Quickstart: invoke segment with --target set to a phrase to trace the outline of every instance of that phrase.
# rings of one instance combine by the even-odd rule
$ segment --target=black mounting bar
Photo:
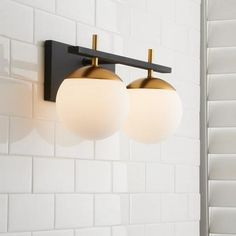
[[[149,70],[147,69],[151,69],[154,71],[162,73],[171,73],[171,68],[169,67],[164,66],[156,64],[150,63],[135,59],[126,57],[104,52],[91,49],[78,46],[73,46],[69,47],[69,53],[77,54],[77,55],[89,57],[94,58],[92,57],[97,57],[101,60],[103,64],[120,64],[133,67],[144,69]]]
[[[61,84],[66,77],[78,68],[91,64],[91,58],[98,57],[99,59],[99,65],[114,72],[115,72],[115,64],[121,64],[129,66],[149,70],[147,69],[151,69],[154,71],[162,73],[171,73],[171,68],[156,64],[150,63],[143,61],[121,56],[103,52],[90,49],[78,46],[74,46],[51,40],[47,40],[44,45],[45,47],[45,70],[44,93],[44,100],[49,101],[55,101],[57,92]]]

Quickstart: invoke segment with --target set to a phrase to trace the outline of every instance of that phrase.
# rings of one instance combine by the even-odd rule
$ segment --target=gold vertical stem
[[[93,50],[97,50],[97,34],[94,34],[92,40],[92,48]],[[98,58],[96,57],[92,59],[92,65],[94,66],[98,66]]]
[[[148,62],[151,63],[152,63],[153,54],[153,50],[152,49],[148,49]],[[148,69],[148,78],[151,78],[152,76],[152,69]]]

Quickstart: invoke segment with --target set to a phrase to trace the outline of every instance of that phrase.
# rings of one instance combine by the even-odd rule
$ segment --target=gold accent
[[[95,66],[91,65],[93,66],[86,66],[79,69],[78,69],[68,76],[67,78],[82,79],[86,78],[87,79],[96,79],[111,80],[115,80],[122,81],[120,77],[111,71],[103,68],[99,66]]]
[[[127,86],[127,89],[157,89],[174,90],[175,92],[175,88],[170,84],[162,79],[153,77],[152,73],[153,71],[152,69],[148,69],[148,74],[146,78],[144,78],[138,79],[134,81]],[[153,51],[152,49],[148,49],[148,62],[151,63],[152,63],[153,55]]]
[[[109,80],[113,80],[122,81],[120,77],[111,71],[106,69],[99,66],[98,65],[98,58],[96,57],[92,59],[92,65],[90,66],[81,67],[70,74],[67,78],[70,79],[96,79]],[[95,33],[93,36],[92,44],[92,48],[93,50],[97,50],[97,36]]]
[[[148,49],[148,62],[151,63],[152,63],[153,54],[153,50],[152,49]],[[152,76],[152,71],[153,73],[152,69],[148,69],[148,78],[151,78]]]
[[[97,34],[94,34],[92,40],[92,48],[93,50],[97,50]],[[98,58],[96,57],[92,59],[92,65],[94,66],[98,66]]]
[[[144,78],[136,80],[131,83],[127,86],[127,89],[162,89],[171,90],[175,90],[175,88],[167,82],[161,79],[152,77],[150,78]]]

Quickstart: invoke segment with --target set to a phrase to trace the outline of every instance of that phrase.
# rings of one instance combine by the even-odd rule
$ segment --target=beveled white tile
[[[70,228],[85,227],[92,226],[93,222],[93,196],[91,195],[85,194],[79,195],[81,194],[59,194],[57,195],[56,196],[56,215],[55,228],[59,229],[66,228]]]
[[[184,194],[163,194],[161,198],[161,218],[163,222],[171,222],[186,221],[188,218],[188,196]]]
[[[73,230],[54,230],[50,231],[32,232],[32,235],[35,236],[73,236],[74,234]]]
[[[165,224],[161,223],[160,224],[156,224],[148,225],[145,226],[145,234],[146,232],[145,236],[155,236],[159,235],[172,236],[175,234],[175,229],[174,224],[164,223]]]
[[[22,81],[13,79],[6,77],[0,77],[0,114],[10,115],[24,117],[32,117],[32,84],[27,82]]]
[[[127,224],[129,221],[129,200],[128,195],[103,194],[99,195],[95,195],[95,225],[99,226],[106,225],[114,225]]]
[[[190,236],[188,235],[194,236],[198,236],[199,234],[199,228],[200,230],[199,223],[197,222],[188,222],[184,223],[179,223],[175,224],[175,228],[176,236]]]
[[[0,3],[0,34],[3,35],[13,38],[29,42],[33,42],[33,9],[31,8],[15,2],[14,1],[2,0]]]
[[[73,44],[75,44],[76,34],[76,25],[73,21],[54,15],[44,12],[45,11],[36,10],[35,13],[35,43],[42,45],[43,41],[50,39],[53,40],[60,41],[64,43]]]
[[[11,75],[16,78],[23,79],[31,80],[34,81],[38,81],[39,74],[39,70],[38,59],[39,61],[38,54],[38,50],[39,50],[36,46],[12,40],[11,43]]]
[[[145,190],[145,164],[141,163],[127,163],[117,162],[113,164],[113,191],[116,192],[144,192]]]
[[[112,136],[105,139],[101,140],[95,142],[95,159],[108,160],[118,160],[121,158],[120,155],[120,137],[118,133],[117,133]]]
[[[54,196],[49,194],[13,194],[9,196],[9,231],[29,231],[44,230],[48,230],[53,228],[54,220]]]
[[[6,232],[7,230],[7,223],[8,215],[7,217],[8,212],[7,207],[8,209],[8,199],[7,195],[5,195],[1,194],[0,197],[0,232]]]
[[[32,158],[27,157],[1,156],[0,157],[0,192],[5,193],[15,193],[19,192],[22,193],[31,192],[32,180]]]
[[[112,235],[115,236],[145,236],[145,229],[144,225],[130,225],[126,226],[116,226],[112,227]]]
[[[175,166],[152,163],[153,164],[147,164],[146,171],[146,188],[147,192],[170,192],[174,191],[174,167]]]
[[[176,192],[193,192],[198,193],[199,191],[199,167],[193,166],[189,166],[177,165],[176,168],[175,180],[176,184]]]
[[[9,65],[10,59],[10,40],[6,38],[2,37],[0,37],[0,74],[3,75],[7,75],[9,74],[9,70],[10,64]]]
[[[63,157],[69,157],[81,159],[93,159],[94,157],[94,143],[93,141],[85,140],[81,139],[78,135],[70,131],[66,128],[65,128],[63,124],[57,122],[56,127],[56,141],[55,139],[56,145],[56,156]]]
[[[33,7],[42,9],[47,11],[54,12],[55,10],[55,4],[56,0],[49,0],[45,1],[37,0],[32,1],[30,0],[16,0],[16,1]]]
[[[98,228],[94,227],[92,228],[84,229],[80,229],[75,231],[75,236],[99,236],[97,235],[102,236],[111,236],[111,232],[110,228],[106,227],[100,227]]]
[[[33,85],[33,117],[37,119],[51,120],[56,121],[58,118],[56,111],[56,103],[44,100],[44,85],[40,83],[38,83]]]
[[[161,156],[160,144],[151,144],[147,145],[133,141],[131,143],[131,159],[135,161],[159,161]]]
[[[93,25],[95,20],[95,1],[93,0],[85,0],[87,1],[79,0],[69,0],[71,1],[58,0],[57,3],[57,14],[85,23]]]
[[[79,192],[110,192],[111,190],[111,163],[107,162],[99,161],[95,161],[80,160],[76,161],[76,191]]]
[[[34,158],[33,163],[33,191],[37,193],[60,192],[60,193],[65,192],[73,192],[74,190],[74,161],[72,160],[60,159],[38,158]]]
[[[36,120],[19,118],[11,118],[10,123],[10,153],[15,154],[29,155],[48,156],[54,156],[54,123],[40,120]]]
[[[131,199],[130,208],[131,206],[130,213],[130,218],[131,224],[141,224],[158,223],[160,220],[161,210],[160,199],[160,195],[158,194],[133,194],[131,195]]]
[[[8,151],[8,146],[9,130],[9,118],[4,116],[0,116],[0,153],[7,153]]]
[[[192,139],[173,136],[161,144],[161,153],[162,161],[166,163],[186,164],[193,165],[199,165],[200,163],[200,144],[199,140]]]
[[[189,218],[194,221],[196,221],[200,220],[200,212],[201,208],[200,201],[200,194],[189,194]]]

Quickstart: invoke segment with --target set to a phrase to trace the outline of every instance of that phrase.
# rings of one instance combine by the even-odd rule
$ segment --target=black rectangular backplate
[[[58,92],[59,87],[65,78],[74,71],[79,68],[89,64],[91,62],[91,58],[71,53],[69,53],[69,49],[70,45],[55,41],[51,40],[47,40],[45,43],[45,67],[44,65],[45,70],[44,91],[44,100],[49,101],[55,102],[56,98],[57,90]],[[100,66],[101,66],[115,72],[115,64],[101,64],[100,62]]]
[[[87,65],[91,64],[91,58],[98,57],[100,66],[115,72],[115,64],[121,64],[133,67],[152,70],[157,72],[164,73],[171,73],[171,68],[162,65],[156,64],[151,63],[113,54],[82,47],[74,46],[51,40],[47,40],[45,43],[45,70],[44,93],[44,100],[51,101],[55,102],[57,92],[61,84],[65,78],[75,70]]]

